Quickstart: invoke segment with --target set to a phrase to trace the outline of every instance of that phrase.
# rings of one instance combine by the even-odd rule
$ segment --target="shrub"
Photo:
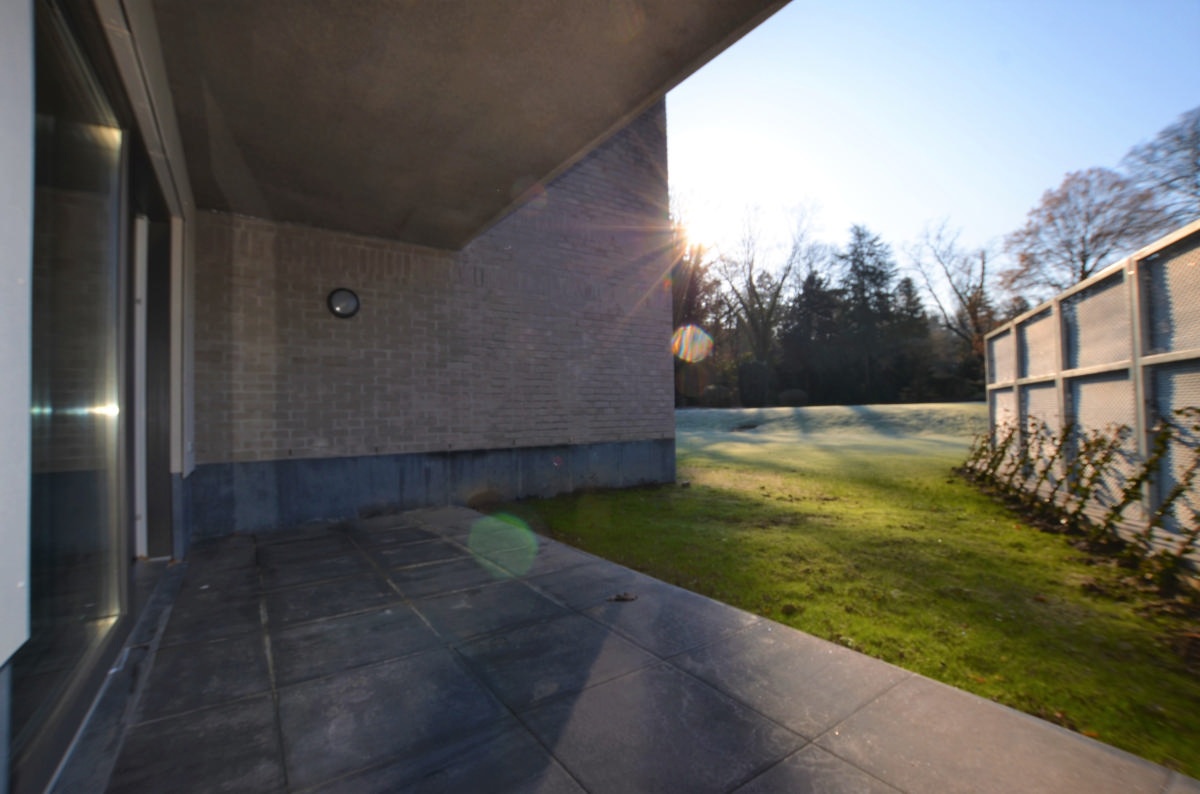
[[[1044,422],[1032,421],[1026,428],[1008,422],[977,438],[960,472],[981,487],[1005,497],[1031,515],[1066,531],[1084,535],[1094,548],[1120,548],[1123,559],[1138,570],[1144,579],[1166,595],[1175,595],[1183,581],[1195,575],[1194,564],[1200,561],[1200,509],[1191,500],[1200,471],[1200,407],[1178,409],[1171,418],[1165,418],[1152,429],[1148,454],[1140,459],[1129,450],[1133,431],[1124,425],[1088,432],[1071,423],[1054,433]],[[1167,475],[1171,452],[1179,451],[1183,463],[1170,471],[1173,485],[1162,494],[1141,524],[1123,537],[1119,528],[1130,523],[1126,516],[1131,504],[1144,504],[1149,487]],[[1105,505],[1101,495],[1105,489],[1119,489]]]

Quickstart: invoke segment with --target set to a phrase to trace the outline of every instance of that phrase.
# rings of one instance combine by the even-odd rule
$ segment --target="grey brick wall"
[[[225,214],[201,213],[198,223],[195,336],[197,463],[340,457],[665,439],[674,436],[669,295],[664,279],[668,266],[665,110],[661,102],[463,250],[451,252]],[[361,313],[349,320],[334,319],[324,305],[328,292],[339,285],[355,289],[362,302]]]

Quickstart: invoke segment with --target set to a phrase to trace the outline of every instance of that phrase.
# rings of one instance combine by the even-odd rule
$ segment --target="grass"
[[[1200,673],[1171,648],[1171,639],[1197,627],[1155,608],[1148,598],[1121,586],[1122,573],[1075,550],[1062,537],[1037,531],[951,473],[964,458],[973,434],[985,426],[985,408],[976,405],[679,412],[677,419],[678,477],[682,485],[572,495],[505,506],[544,533],[630,567],[1065,726],[1193,776],[1200,776]]]

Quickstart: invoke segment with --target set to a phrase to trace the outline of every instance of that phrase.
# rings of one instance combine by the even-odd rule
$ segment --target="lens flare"
[[[498,578],[506,575],[521,576],[529,571],[538,553],[538,539],[521,518],[505,513],[497,513],[477,520],[472,524],[468,540],[468,547],[475,557],[491,565]]]
[[[704,360],[711,354],[713,347],[713,340],[705,331],[697,326],[689,324],[682,326],[675,331],[672,340],[672,350],[675,356],[688,363],[697,363]]]

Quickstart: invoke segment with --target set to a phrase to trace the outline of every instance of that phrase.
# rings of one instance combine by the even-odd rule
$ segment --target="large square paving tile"
[[[802,746],[805,740],[675,668],[662,663],[587,689],[577,695],[551,699],[520,714],[522,720],[582,783],[587,790],[594,793],[725,792],[756,775]]]
[[[658,582],[652,582],[632,592],[636,601],[608,600],[586,610],[585,614],[623,634],[657,655],[665,657],[712,642],[761,622],[761,618],[688,591]]]
[[[574,692],[657,662],[655,657],[587,618],[579,615],[570,615],[498,633],[461,645],[459,650],[490,687],[508,706],[519,709],[547,697]]]
[[[428,529],[409,524],[400,523],[388,525],[378,528],[357,528],[351,531],[350,535],[362,548],[370,550],[381,550],[411,543],[433,540],[439,538],[438,534]]]
[[[225,638],[260,631],[263,625],[258,594],[228,593],[217,590],[181,592],[172,608],[162,640],[163,645],[204,641]]]
[[[400,595],[393,590],[386,581],[374,575],[361,575],[270,592],[264,596],[271,627],[287,626],[313,620],[374,609],[388,603],[400,601]]]
[[[591,563],[597,561],[594,556],[560,543],[535,536],[535,540],[530,544],[513,548],[493,550],[489,552],[480,552],[481,555],[508,571],[511,575],[519,577],[532,577],[553,571]]]
[[[849,794],[901,794],[899,790],[871,776],[841,759],[814,745],[809,745],[736,790],[736,794]]]
[[[169,792],[181,794],[264,792],[268,794],[284,790],[285,781],[274,713],[270,696],[264,695],[254,699],[138,725],[130,729],[108,786],[107,794],[145,794],[149,792]]]
[[[289,783],[296,788],[312,786],[367,767],[377,766],[391,758],[437,746],[500,719],[507,713],[497,699],[473,678],[447,650],[439,649],[279,689],[279,709]]]
[[[356,667],[413,654],[440,645],[441,640],[410,606],[394,604],[383,609],[308,623],[272,632],[272,653],[275,675],[280,685],[286,685]]]
[[[818,739],[817,744],[876,777],[881,778],[906,791],[973,792],[978,794],[1087,792],[1091,794],[1147,794],[1162,792],[1169,776],[1166,770],[1136,757],[978,697],[915,675],[899,684]]]
[[[514,626],[567,615],[569,611],[548,598],[519,582],[508,581],[427,598],[413,603],[417,610],[424,615],[440,634],[460,640]]]
[[[813,739],[912,673],[833,644],[764,620],[746,631],[674,657],[673,663],[710,683],[807,738]]]
[[[389,577],[406,597],[415,599],[436,594],[472,588],[510,579],[510,574],[486,560],[472,557],[389,571]]]
[[[470,556],[469,552],[459,546],[440,539],[431,540],[377,548],[373,551],[385,568],[398,568],[463,558]]]
[[[408,794],[444,794],[450,792],[487,792],[491,794],[583,794],[583,790],[553,757],[515,719],[508,718],[461,737],[441,743],[430,749],[366,771],[341,778],[315,791],[321,794],[373,794],[402,791]]]
[[[317,556],[260,565],[261,578],[264,589],[273,590],[330,580],[358,574],[368,573],[374,569],[369,560],[360,552],[354,550],[341,552],[332,556]]]
[[[531,577],[529,583],[553,596],[574,609],[584,609],[603,603],[609,599],[624,593],[638,594],[656,586],[662,586],[661,582],[638,572],[609,562],[592,560],[584,564]]]
[[[144,721],[230,701],[258,693],[269,692],[271,687],[263,638],[260,632],[238,636],[232,639],[173,646],[159,649],[140,702],[139,721]]]

